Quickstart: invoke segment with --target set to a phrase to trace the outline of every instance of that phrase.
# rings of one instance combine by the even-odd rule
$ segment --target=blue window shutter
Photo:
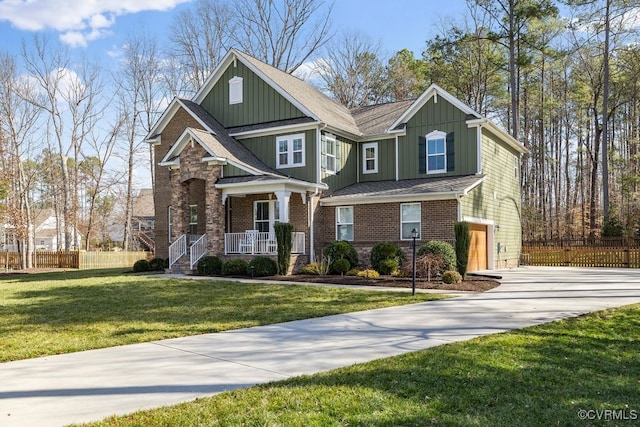
[[[335,169],[336,173],[340,171],[341,169],[341,160],[340,145],[340,141],[339,141],[336,136],[335,145],[335,150],[336,162]]]
[[[451,132],[446,135],[446,155],[447,171],[452,171],[455,169],[454,140],[454,132]]]
[[[421,136],[419,138],[419,152],[418,156],[419,162],[419,173],[422,174],[426,174],[427,153],[426,146],[426,138]]]

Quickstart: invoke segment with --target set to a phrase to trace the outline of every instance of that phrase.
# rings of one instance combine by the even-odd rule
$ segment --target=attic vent
[[[229,80],[229,104],[239,104],[243,102],[243,78],[235,76]]]

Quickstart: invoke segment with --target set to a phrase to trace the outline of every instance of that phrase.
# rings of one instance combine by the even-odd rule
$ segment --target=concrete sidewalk
[[[181,402],[216,393],[304,374],[308,374],[466,339],[560,319],[606,308],[640,302],[640,271],[628,269],[530,268],[501,272],[503,284],[492,291],[439,301],[325,317],[261,327],[20,361],[0,364],[0,426],[58,426],[74,422],[87,422],[118,414]]]

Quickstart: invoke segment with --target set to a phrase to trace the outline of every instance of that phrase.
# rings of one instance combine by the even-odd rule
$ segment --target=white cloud
[[[171,9],[177,5],[192,0],[0,0],[0,21],[7,21],[17,28],[29,31],[39,31],[50,29],[60,32],[62,41],[72,46],[86,46],[88,42],[109,34],[108,28],[112,26],[118,16],[146,11],[162,11]]]

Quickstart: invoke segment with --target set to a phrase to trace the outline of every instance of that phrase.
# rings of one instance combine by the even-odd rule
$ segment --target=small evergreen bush
[[[149,270],[152,271],[162,271],[165,267],[165,259],[156,257],[156,258],[151,259],[149,262]]]
[[[398,260],[395,258],[391,258],[389,259],[385,259],[379,262],[378,267],[375,269],[381,274],[386,275],[390,275],[394,273],[394,272],[398,270],[399,266]]]
[[[289,269],[291,257],[293,233],[294,226],[289,223],[276,223],[274,226],[274,232],[276,236],[277,248],[277,266],[278,272],[282,275],[286,275]]]
[[[417,253],[418,258],[419,257],[430,254],[443,256],[442,257],[445,264],[445,270],[451,270],[456,268],[456,254],[451,244],[443,241],[436,240],[432,240],[427,242],[420,247]]]
[[[222,268],[222,274],[228,276],[243,276],[247,275],[248,266],[247,262],[241,259],[232,259],[223,263]]]
[[[442,281],[446,284],[461,283],[462,279],[462,277],[457,271],[449,270],[450,271],[445,271],[442,275]]]
[[[358,265],[358,256],[356,251],[351,244],[347,241],[335,241],[330,244],[324,249],[324,255],[331,267],[335,261],[339,259],[345,259],[349,262],[350,266],[346,271],[350,268]],[[333,268],[330,273],[339,274],[339,272],[333,271]]]
[[[148,261],[144,259],[143,259],[136,261],[133,266],[133,271],[137,273],[142,272],[146,272],[150,271],[150,266]]]
[[[397,244],[390,242],[382,242],[375,245],[372,249],[370,259],[372,267],[382,274],[391,274],[392,270],[384,270],[387,272],[381,271],[380,264],[386,260],[396,260],[396,268],[402,264],[404,260],[404,254]]]
[[[459,274],[464,277],[467,271],[469,254],[471,239],[471,235],[469,229],[469,223],[464,221],[455,223],[454,228],[456,239],[455,245],[456,259],[456,268]]]
[[[248,272],[255,277],[272,276],[278,274],[278,264],[272,259],[267,257],[261,256],[257,256],[250,261],[248,265]]]
[[[361,269],[357,268],[352,268],[344,275],[349,276],[357,276]]]
[[[218,275],[222,273],[222,269],[223,263],[221,259],[215,256],[204,256],[198,261],[197,266],[197,270],[198,274],[203,275]]]
[[[351,266],[350,262],[347,259],[343,258],[339,258],[333,262],[331,266],[331,270],[337,274],[341,274],[342,275],[345,273],[350,270]]]
[[[366,270],[359,271],[357,274],[358,277],[367,278],[379,278],[379,274],[376,270],[370,269],[364,269]]]

